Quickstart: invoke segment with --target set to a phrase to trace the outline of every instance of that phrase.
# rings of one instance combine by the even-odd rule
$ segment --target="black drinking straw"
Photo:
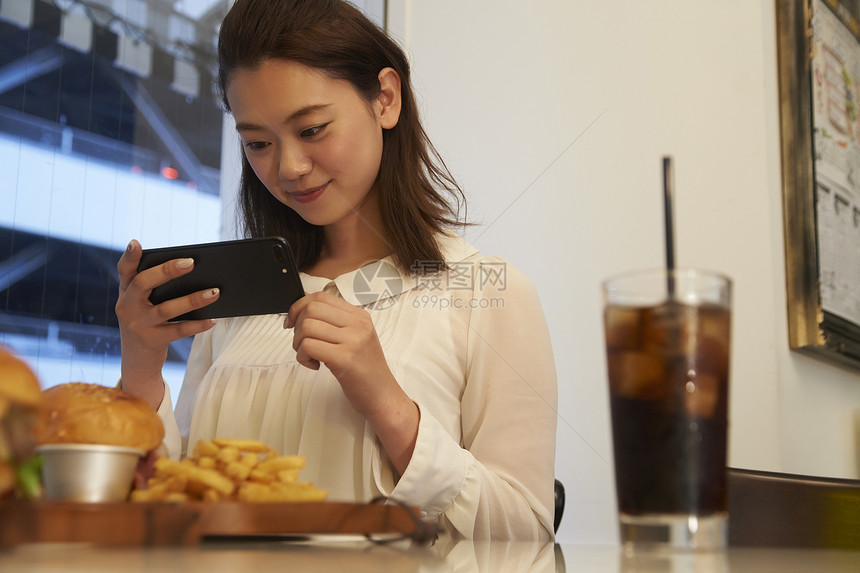
[[[672,158],[664,155],[663,160],[664,223],[665,227],[665,246],[667,277],[667,283],[668,297],[670,300],[675,298],[675,280],[674,276],[675,264],[674,229],[673,204],[674,198],[674,187]]]

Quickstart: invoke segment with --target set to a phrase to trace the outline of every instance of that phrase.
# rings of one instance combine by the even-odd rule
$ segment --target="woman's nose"
[[[279,174],[282,179],[289,180],[294,180],[309,173],[312,168],[312,162],[310,158],[303,154],[300,149],[286,142],[282,142],[282,148],[279,169]]]

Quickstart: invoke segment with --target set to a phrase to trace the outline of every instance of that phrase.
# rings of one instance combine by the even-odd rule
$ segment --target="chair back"
[[[563,515],[565,504],[565,490],[563,484],[558,479],[554,479],[554,532],[557,532]]]
[[[737,469],[729,469],[729,544],[733,546],[770,546],[845,549],[860,549],[860,480],[836,479]]]

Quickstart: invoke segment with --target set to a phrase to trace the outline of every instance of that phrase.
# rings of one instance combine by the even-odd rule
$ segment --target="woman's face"
[[[226,93],[247,158],[256,175],[272,195],[311,224],[323,226],[333,224],[358,214],[361,209],[376,206],[376,198],[370,193],[379,170],[382,152],[384,104],[379,101],[367,102],[347,81],[331,79],[320,71],[289,61],[270,59],[254,70],[240,69],[232,74]]]

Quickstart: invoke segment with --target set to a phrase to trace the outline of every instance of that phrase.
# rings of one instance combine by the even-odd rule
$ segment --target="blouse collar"
[[[392,257],[388,256],[332,279],[299,273],[306,293],[313,293],[325,290],[339,295],[349,303],[358,306],[366,306],[399,295],[416,287],[419,283],[418,277],[415,273],[403,274],[394,263]],[[459,236],[445,233],[437,236],[437,241],[446,263],[450,266],[478,253],[477,249]],[[418,261],[417,264],[427,269],[437,268],[441,265],[434,261]]]

